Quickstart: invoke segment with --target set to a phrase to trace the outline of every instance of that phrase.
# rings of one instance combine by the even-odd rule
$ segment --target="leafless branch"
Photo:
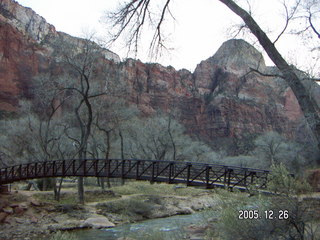
[[[278,74],[270,74],[264,73],[258,70],[259,69],[250,68],[250,71],[247,73],[245,74],[247,75],[253,72],[257,73],[262,76],[267,77],[274,77],[283,78],[283,76]]]
[[[286,16],[285,25],[283,29],[274,41],[273,44],[275,44],[286,31],[288,27],[290,22],[294,17],[297,11],[297,10],[301,3],[301,0],[297,0],[294,6],[292,7],[290,13],[288,7],[286,0],[285,0],[282,2],[283,8],[284,6]]]
[[[295,20],[299,20],[301,24],[301,21],[305,20],[305,22],[301,27],[299,30],[294,29],[291,33],[296,34],[300,35],[306,33],[310,31],[312,34],[316,34],[317,38],[320,38],[320,30],[318,29],[317,28],[315,22],[320,19],[319,18],[318,14],[320,13],[320,5],[318,1],[319,0],[307,0],[305,1],[299,0],[301,3],[298,7],[297,13],[299,13],[291,19]]]
[[[165,15],[168,10],[170,12],[169,8],[169,4],[171,0],[167,0],[162,10],[161,16],[156,28],[156,30],[154,34],[153,38],[151,42],[150,47],[151,52],[157,52],[157,50],[164,48],[165,48],[165,45],[162,38],[161,26],[164,20]],[[172,17],[172,14],[171,15]]]
[[[163,32],[161,27],[165,20],[166,15],[168,14],[174,19],[173,15],[170,10],[169,7],[171,0],[166,0],[164,5],[161,9],[161,13],[159,13],[160,18],[154,22],[154,18],[151,12],[152,8],[151,4],[151,0],[132,0],[122,6],[119,11],[108,13],[107,16],[107,20],[113,22],[112,27],[117,30],[111,37],[109,44],[113,43],[126,33],[126,44],[128,49],[128,53],[132,51],[132,47],[136,57],[140,42],[140,38],[143,31],[143,27],[146,25],[151,25],[155,30],[154,34],[149,47],[149,51],[157,54],[162,48],[166,49],[163,39]]]
[[[311,12],[309,12],[309,16],[308,19],[310,26],[313,31],[318,37],[320,40],[320,32],[318,31],[317,30],[314,25],[312,21],[312,16]]]

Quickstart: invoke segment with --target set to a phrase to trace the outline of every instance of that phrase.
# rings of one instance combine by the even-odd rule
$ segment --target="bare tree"
[[[162,27],[166,19],[166,14],[170,14],[172,18],[174,18],[170,11],[169,6],[171,0],[161,1],[162,7],[159,8],[156,4],[153,5],[154,1],[148,0],[134,0],[126,3],[120,6],[118,10],[114,12],[109,12],[107,15],[107,23],[110,19],[112,23],[112,28],[116,29],[112,35],[110,42],[114,42],[126,31],[130,32],[126,39],[127,39],[128,52],[132,51],[132,47],[135,54],[138,52],[139,44],[145,25],[155,29],[149,48],[150,52],[155,53],[157,56],[161,51],[166,49],[166,39],[163,34],[164,28]]]
[[[6,159],[7,165],[11,165],[39,161],[50,161],[56,159],[63,159],[68,157],[66,155],[70,156],[72,148],[67,147],[68,144],[64,136],[62,123],[64,119],[45,119],[38,116],[33,112],[27,112],[22,115],[19,119],[9,119],[2,122],[5,128],[2,130],[6,132],[1,139],[0,145]],[[54,195],[56,200],[59,200],[62,179],[57,187],[55,178],[44,178],[38,181],[38,184],[41,185],[41,190],[48,190],[53,187]],[[24,103],[24,109],[26,109],[26,103]]]
[[[254,143],[256,147],[255,150],[256,155],[265,163],[264,168],[269,167],[272,165],[278,164],[285,158],[286,150],[286,146],[284,138],[279,134],[275,132],[267,132],[256,139]]]
[[[281,76],[292,89],[309,124],[317,140],[319,149],[320,149],[320,125],[319,108],[314,99],[309,97],[307,90],[296,73],[294,68],[283,58],[272,40],[267,36],[266,32],[262,29],[249,12],[242,8],[234,0],[218,0],[222,3],[242,19],[245,25],[256,38],[271,59],[281,72]],[[113,38],[114,41],[127,30],[129,41],[128,42],[129,46],[134,46],[137,50],[141,34],[142,28],[148,20],[155,28],[154,36],[151,42],[151,50],[155,48],[159,49],[164,47],[164,39],[162,26],[165,19],[168,14],[172,16],[169,7],[171,0],[164,1],[160,14],[156,17],[150,14],[150,9],[155,1],[147,0],[133,0],[121,6],[119,10],[109,15],[109,17],[118,31]],[[287,12],[287,20],[293,18],[294,12]],[[313,18],[311,17],[310,27],[314,30]],[[286,25],[283,30],[286,31]],[[281,32],[278,36],[282,36]]]
[[[185,133],[184,127],[180,124],[171,116],[165,116],[161,114],[145,119],[133,119],[124,126],[123,132],[126,140],[125,143],[125,154],[132,158],[166,160],[201,162],[215,162],[217,157],[211,148],[204,143],[193,139]]]
[[[89,39],[84,40],[77,45],[73,44],[69,44],[62,39],[57,42],[56,50],[58,56],[60,53],[63,57],[62,62],[67,66],[69,71],[61,82],[58,83],[58,88],[62,91],[67,92],[71,97],[69,107],[73,107],[74,114],[76,125],[79,131],[70,132],[67,127],[65,132],[68,137],[75,144],[73,144],[77,151],[79,160],[82,161],[87,158],[88,150],[88,145],[94,118],[94,109],[92,103],[94,98],[105,95],[105,91],[101,90],[106,86],[94,86],[99,83],[92,81],[94,67],[101,55],[99,53],[99,49],[97,45]],[[78,192],[79,202],[83,204],[84,202],[84,196],[83,177],[78,177]],[[64,46],[62,51],[61,46]]]
[[[114,151],[115,141],[118,137],[119,132],[122,133],[122,126],[124,122],[129,121],[133,118],[138,114],[138,110],[136,107],[132,106],[129,107],[127,103],[124,101],[109,95],[109,90],[108,93],[108,97],[99,99],[95,102],[95,106],[97,109],[95,117],[94,126],[95,135],[100,137],[99,151],[103,158],[109,159],[111,155]],[[101,183],[101,187],[104,188],[104,178],[98,183]],[[121,157],[124,157],[124,153],[123,144],[122,145]],[[108,177],[107,180],[108,187],[111,186]]]
[[[303,174],[304,169],[309,166],[314,164],[316,159],[314,155],[313,150],[302,144],[299,144],[293,141],[288,140],[276,132],[266,132],[255,139],[254,143],[255,147],[252,153],[253,156],[256,160],[255,164],[260,168],[269,168],[274,165],[285,164],[290,172],[298,175]]]

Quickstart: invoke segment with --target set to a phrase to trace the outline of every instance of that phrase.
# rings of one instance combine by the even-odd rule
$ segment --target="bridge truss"
[[[252,188],[259,189],[266,189],[267,185],[269,171],[265,170],[212,164],[196,163],[177,161],[146,160],[126,159],[99,159],[77,160],[58,160],[47,162],[37,162],[12,166],[0,169],[0,185],[7,184],[18,181],[38,178],[59,177],[70,177],[74,176],[85,177],[102,177],[145,180],[152,182],[181,183],[191,186],[202,186],[207,188],[222,187],[231,189],[236,188],[243,190],[247,190]]]

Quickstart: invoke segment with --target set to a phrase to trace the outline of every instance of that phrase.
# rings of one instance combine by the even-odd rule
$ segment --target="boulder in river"
[[[115,225],[115,224],[111,222],[105,217],[101,216],[102,217],[98,216],[100,217],[93,217],[86,219],[83,223],[83,227],[96,228],[107,228],[114,227]]]

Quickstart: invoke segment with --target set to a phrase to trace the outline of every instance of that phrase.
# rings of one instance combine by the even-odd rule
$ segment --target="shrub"
[[[221,211],[217,228],[219,236],[227,240],[234,239],[236,235],[238,240],[247,239],[293,239],[297,240],[307,239],[308,230],[311,229],[309,225],[313,220],[308,214],[305,207],[301,203],[298,198],[283,194],[275,196],[264,196],[260,195],[252,197],[243,197],[246,195],[240,194],[236,194],[233,196],[222,196]],[[239,210],[249,211],[251,210],[259,212],[260,219],[239,219],[240,214]],[[295,185],[290,182],[283,186],[288,186],[292,189],[291,185]],[[208,232],[209,236],[216,233],[214,232]],[[272,212],[273,213],[272,218],[268,218]],[[280,214],[284,219],[279,219]],[[286,211],[285,216],[282,214]],[[317,238],[309,238],[313,240]],[[287,179],[287,174],[284,178]]]
[[[288,195],[302,193],[310,192],[312,188],[311,187],[306,181],[302,179],[302,180],[297,179],[290,175],[284,164],[280,163],[279,165],[272,165],[271,169],[271,173],[269,177],[268,188],[271,192],[283,194]]]

